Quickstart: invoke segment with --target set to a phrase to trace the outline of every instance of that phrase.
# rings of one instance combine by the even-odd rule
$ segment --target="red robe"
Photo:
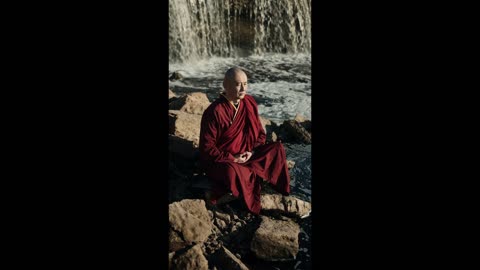
[[[266,135],[259,118],[257,104],[251,95],[246,95],[240,102],[236,116],[234,106],[225,97],[221,96],[208,107],[202,116],[199,147],[201,164],[209,178],[213,183],[211,203],[216,204],[216,200],[230,191],[235,197],[242,195],[248,209],[258,215],[261,209],[260,199],[261,183],[262,179],[271,183],[274,189],[286,196],[290,193],[290,176],[287,168],[285,150],[280,142],[265,144]],[[234,155],[252,150],[255,152],[246,163],[233,163]]]

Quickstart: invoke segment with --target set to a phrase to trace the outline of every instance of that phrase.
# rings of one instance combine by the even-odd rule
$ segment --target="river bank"
[[[185,267],[185,261],[199,263],[195,267],[211,269],[277,269],[311,269],[310,247],[311,221],[309,217],[301,219],[299,210],[287,209],[277,202],[284,200],[289,200],[297,205],[309,204],[310,198],[309,186],[310,180],[310,145],[304,140],[308,139],[305,134],[311,126],[310,121],[298,116],[297,120],[285,121],[280,127],[268,119],[263,118],[264,127],[267,132],[268,141],[283,138],[291,175],[292,193],[296,198],[282,198],[280,194],[275,194],[267,185],[263,186],[262,199],[265,206],[271,205],[270,210],[262,213],[258,216],[250,215],[239,199],[219,206],[210,206],[206,203],[203,210],[201,205],[205,198],[205,193],[208,189],[208,182],[203,174],[199,171],[196,163],[195,152],[198,145],[199,122],[201,118],[201,114],[211,101],[202,93],[177,94],[171,91],[170,96],[170,117],[169,130],[170,134],[169,155],[169,200],[171,207],[175,204],[195,204],[211,218],[205,220],[205,224],[211,224],[211,234],[196,245],[186,243],[178,231],[173,230],[170,236],[170,255],[173,268]],[[268,249],[252,251],[252,245],[257,231],[261,230],[261,226],[278,226],[278,222],[285,222],[291,225],[293,231],[286,233],[294,236],[291,240],[274,244],[290,252],[286,259],[279,261],[275,261],[275,254],[260,255]],[[267,230],[268,234],[280,233],[281,229]],[[172,228],[180,226],[173,221]],[[221,219],[227,215],[231,218]],[[197,253],[191,254],[195,249]]]

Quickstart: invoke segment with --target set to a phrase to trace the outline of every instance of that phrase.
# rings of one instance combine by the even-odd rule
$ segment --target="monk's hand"
[[[246,151],[246,152],[242,154],[245,158],[245,162],[249,160],[253,154],[252,152]]]
[[[234,155],[235,160],[234,161],[234,162],[239,163],[244,163],[246,162],[246,158],[245,153],[240,154]]]

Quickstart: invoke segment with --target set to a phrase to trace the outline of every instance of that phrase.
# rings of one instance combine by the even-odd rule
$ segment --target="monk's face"
[[[227,78],[225,81],[224,86],[227,98],[232,101],[239,100],[237,99],[242,99],[245,97],[247,89],[247,77],[245,73],[243,72],[236,72],[233,78]]]

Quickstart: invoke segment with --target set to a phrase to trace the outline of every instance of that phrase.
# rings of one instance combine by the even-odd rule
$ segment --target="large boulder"
[[[311,120],[307,119],[306,117],[302,115],[297,113],[294,119],[296,121],[302,125],[308,132],[311,132]]]
[[[169,133],[178,137],[192,142],[196,148],[199,144],[200,128],[201,120],[202,116],[197,114],[192,114],[177,110],[169,110]]]
[[[213,254],[212,258],[213,264],[217,265],[217,269],[241,270],[249,270],[249,268],[229,250],[223,246],[220,248]]]
[[[300,231],[299,225],[291,220],[275,220],[261,215],[262,220],[259,227],[255,232],[251,244],[251,250],[255,255],[258,258],[268,261],[275,261],[294,260],[299,250],[299,246],[298,235]]]
[[[188,113],[202,115],[205,110],[210,104],[210,103],[205,93],[195,92],[184,95],[169,103],[169,110],[177,110]]]
[[[197,199],[185,199],[181,201],[172,203],[169,206],[169,221],[171,229],[172,229],[179,234],[186,244],[199,243],[204,242],[212,232],[212,223],[205,205],[205,201]]]
[[[169,231],[169,250],[170,252],[174,252],[183,248],[188,245],[179,235],[177,232],[170,228]]]
[[[292,215],[301,218],[305,217],[309,215],[311,211],[311,203],[302,200],[291,196],[284,196],[280,194],[261,194],[261,205],[263,211],[275,211],[279,212],[283,214]]]
[[[298,142],[307,144],[311,144],[311,134],[298,122],[294,120],[285,120],[281,127],[282,127],[287,136],[287,140],[293,142]]]
[[[208,262],[203,253],[202,248],[201,249],[202,244],[197,244],[184,253],[177,256],[172,259],[172,263],[171,268],[173,270],[208,270]]]

